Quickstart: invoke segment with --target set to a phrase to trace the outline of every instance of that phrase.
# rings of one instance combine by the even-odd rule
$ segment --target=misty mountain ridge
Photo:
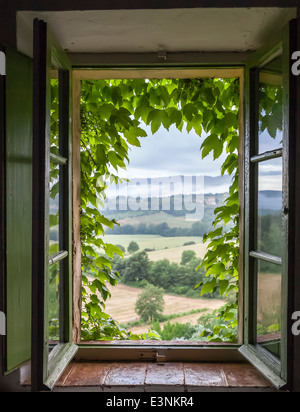
[[[142,199],[174,199],[183,196],[185,200],[198,203],[202,203],[206,206],[221,206],[229,195],[229,188],[232,181],[232,177],[227,175],[223,176],[190,176],[178,175],[176,176],[165,176],[153,178],[133,178],[128,182],[121,182],[116,185],[110,185],[106,191],[106,197],[105,206],[111,209],[109,205],[113,199],[117,199],[117,204],[121,203],[131,198]],[[282,192],[273,190],[260,190],[258,196],[258,208],[263,215],[268,211],[271,213],[282,209]],[[158,209],[163,210],[163,208]]]
[[[114,186],[109,186],[106,192],[107,197],[129,196],[152,197],[156,197],[178,195],[182,194],[186,195],[191,194],[207,194],[228,193],[232,179],[229,175],[223,176],[218,176],[214,177],[210,176],[190,176],[179,175],[175,176],[165,176],[149,178],[133,178],[128,182],[121,182]],[[163,194],[159,194],[161,190]]]

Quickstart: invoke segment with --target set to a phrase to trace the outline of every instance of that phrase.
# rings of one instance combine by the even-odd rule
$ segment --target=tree
[[[191,261],[194,258],[196,258],[196,252],[192,250],[184,250],[181,257],[181,265],[184,265]]]
[[[169,290],[169,286],[173,284],[177,274],[177,270],[174,270],[174,265],[173,267],[168,259],[164,259],[157,261],[151,262],[149,269],[149,283],[155,284],[157,286],[161,287],[165,290]]]
[[[127,251],[131,254],[137,252],[139,250],[139,246],[135,241],[131,241],[128,246],[127,249]]]
[[[135,308],[136,313],[138,314],[143,321],[148,322],[146,321],[157,320],[159,317],[159,313],[162,313],[164,308],[164,299],[163,297],[164,293],[163,289],[150,284],[149,283],[141,294],[136,303]]]
[[[139,282],[143,280],[143,279],[148,280],[148,274],[150,262],[147,253],[143,251],[135,254],[125,261],[126,262],[125,269],[123,275],[123,279],[124,283],[133,282]]]

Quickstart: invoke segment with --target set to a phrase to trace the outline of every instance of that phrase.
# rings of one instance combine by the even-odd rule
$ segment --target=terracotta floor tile
[[[69,363],[67,367],[59,380],[56,385],[57,386],[64,386],[65,383],[69,375],[74,368],[75,368],[76,364],[74,363]]]
[[[196,364],[198,363],[185,363],[184,366],[185,379],[185,383],[186,387],[227,387],[227,383],[225,375],[220,364],[206,363]]]
[[[184,382],[183,363],[167,363],[163,364],[155,363],[149,363],[145,382],[145,391],[156,391],[160,390],[173,391],[184,391]]]
[[[225,374],[227,382],[229,387],[273,387],[253,366],[246,363],[237,364],[231,363],[233,364],[223,364],[222,368]]]
[[[269,391],[273,389],[271,384],[252,366],[247,363],[190,363],[172,362],[163,364],[148,362],[104,362],[89,362],[85,363],[71,363],[67,368],[57,385],[57,391],[82,391],[86,390],[93,391],[116,392],[176,392],[235,391],[243,390],[244,387],[249,391]]]
[[[63,382],[63,386],[79,386],[90,387],[95,386],[100,387],[103,383],[109,370],[110,370],[112,363],[76,363],[72,370],[71,370],[66,378]]]
[[[112,367],[106,377],[104,384],[105,387],[112,387],[116,388],[127,387],[144,387],[146,372],[147,364],[145,363],[134,362],[130,363],[114,363]]]

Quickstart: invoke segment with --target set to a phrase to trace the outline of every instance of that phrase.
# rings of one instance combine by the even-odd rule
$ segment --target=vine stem
[[[92,155],[84,142],[82,138],[81,141],[81,142],[87,151],[95,167],[97,167],[97,164],[94,159]]]

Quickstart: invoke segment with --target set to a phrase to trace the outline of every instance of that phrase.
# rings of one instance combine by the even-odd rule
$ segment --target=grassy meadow
[[[194,242],[199,245],[203,245],[202,241],[202,237],[194,237],[190,236],[182,237],[165,237],[157,235],[105,235],[105,242],[124,246],[127,250],[128,244],[132,241],[136,242],[139,246],[139,250],[141,251],[145,249],[154,249],[155,251],[159,251],[178,248],[185,247],[184,244],[188,242]],[[196,245],[190,245],[187,247],[190,248]]]

